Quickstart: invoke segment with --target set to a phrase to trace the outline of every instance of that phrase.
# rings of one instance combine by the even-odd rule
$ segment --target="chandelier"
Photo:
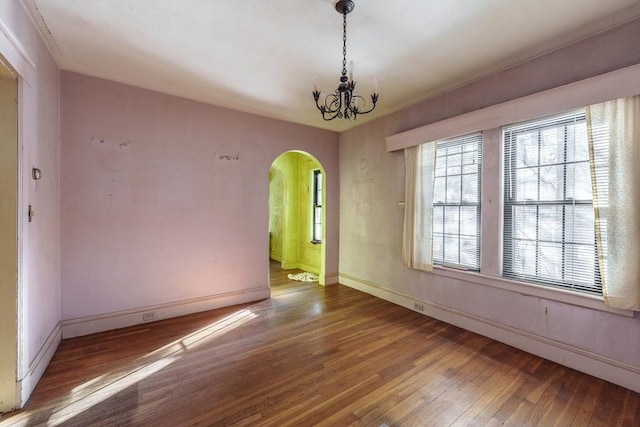
[[[340,83],[333,94],[327,94],[323,91],[319,91],[316,84],[314,84],[313,97],[317,107],[320,111],[324,120],[328,121],[338,118],[343,118],[351,120],[355,120],[358,114],[367,114],[374,110],[379,96],[377,92],[377,85],[374,80],[374,91],[371,95],[371,104],[368,106],[366,100],[355,92],[356,83],[353,79],[353,73],[354,65],[352,60],[349,65],[349,75],[347,76],[346,60],[347,24],[347,14],[353,10],[356,4],[351,0],[340,0],[335,3],[335,8],[339,13],[343,15],[343,50],[342,73],[340,79]]]

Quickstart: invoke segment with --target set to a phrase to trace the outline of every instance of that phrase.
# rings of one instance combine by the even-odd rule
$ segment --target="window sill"
[[[554,288],[506,279],[499,277],[491,276],[479,273],[435,265],[433,269],[433,274],[440,276],[472,283],[519,293],[528,296],[532,296],[573,305],[630,317],[634,316],[633,311],[610,308],[605,305],[604,300],[602,296],[592,295],[561,289]]]

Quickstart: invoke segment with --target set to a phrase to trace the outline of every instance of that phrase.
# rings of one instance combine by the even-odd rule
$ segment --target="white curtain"
[[[596,241],[605,302],[608,307],[640,311],[640,96],[634,96],[594,105],[587,108],[587,118],[589,133],[589,143],[596,225]]]
[[[432,229],[433,178],[435,166],[436,142],[432,142],[404,149],[405,163],[405,202],[402,257],[404,265],[411,268],[426,271],[433,271]]]

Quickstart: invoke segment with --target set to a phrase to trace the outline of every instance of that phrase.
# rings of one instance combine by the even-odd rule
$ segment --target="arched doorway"
[[[326,284],[325,270],[326,198],[325,186],[326,178],[324,169],[318,160],[306,152],[296,151],[287,151],[276,158],[271,165],[269,175],[269,253],[270,259],[277,261],[284,270],[297,269],[318,275],[320,284]]]

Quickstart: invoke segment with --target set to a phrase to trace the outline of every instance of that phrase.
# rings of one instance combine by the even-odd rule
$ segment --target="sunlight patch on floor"
[[[0,426],[13,427],[25,427],[30,425],[30,414],[23,413],[4,421],[0,417]]]
[[[105,386],[58,410],[53,412],[46,425],[49,426],[57,426],[67,421],[88,409],[106,400],[129,387],[154,374],[175,361],[180,356],[174,356],[164,358],[151,363],[131,372],[124,377]]]
[[[192,350],[250,321],[258,316],[250,310],[244,309],[233,313],[209,325],[182,337],[139,358],[133,363],[138,366],[132,368],[112,371],[92,379],[72,389],[71,393],[59,403],[52,406],[48,406],[34,413],[26,411],[7,419],[8,424],[0,420],[0,426],[25,426],[30,425],[30,418],[36,418],[37,412],[52,411],[46,426],[58,426],[109,398],[151,376],[182,357],[186,351]]]
[[[202,328],[188,335],[148,354],[145,357],[162,355],[167,353],[171,354],[175,351],[193,349],[211,340],[220,336],[225,333],[242,325],[258,316],[250,310],[243,309],[228,316],[204,328]]]

